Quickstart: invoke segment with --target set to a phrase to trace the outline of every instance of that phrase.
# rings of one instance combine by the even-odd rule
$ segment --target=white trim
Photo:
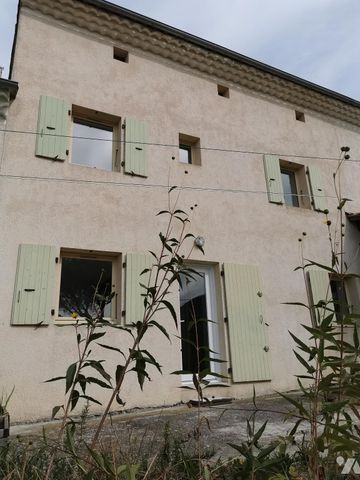
[[[210,349],[217,353],[209,352],[209,356],[216,358],[220,358],[220,344],[219,321],[219,310],[217,304],[217,300],[215,280],[215,270],[213,265],[191,264],[191,268],[204,275],[205,287],[207,318],[212,321],[208,323],[208,333],[209,349]],[[181,385],[193,385],[192,374],[185,374],[181,375]],[[219,384],[223,383],[221,378],[209,375],[204,379],[212,384]],[[221,364],[217,362],[210,362],[210,369],[216,373],[221,373]]]

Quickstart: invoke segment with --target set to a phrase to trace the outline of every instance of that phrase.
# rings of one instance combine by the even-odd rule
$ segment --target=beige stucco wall
[[[297,387],[294,375],[300,370],[293,357],[288,329],[303,336],[300,324],[309,321],[306,313],[297,307],[286,306],[281,302],[306,301],[306,293],[301,272],[292,271],[300,263],[298,238],[306,231],[305,256],[323,262],[329,261],[327,233],[323,215],[312,210],[270,204],[267,197],[262,155],[201,150],[202,166],[179,164],[177,147],[149,146],[149,177],[145,179],[34,157],[35,135],[9,132],[5,141],[5,152],[0,179],[0,216],[2,228],[0,239],[0,336],[3,340],[0,352],[0,385],[8,389],[16,385],[11,405],[12,418],[19,420],[49,417],[52,406],[62,403],[63,386],[57,383],[43,384],[44,380],[64,373],[67,366],[76,359],[75,340],[72,326],[59,328],[52,320],[47,328],[10,327],[10,318],[18,247],[20,243],[54,245],[60,248],[74,248],[125,253],[159,249],[158,232],[164,228],[164,220],[154,215],[167,205],[167,183],[194,188],[182,190],[178,204],[185,209],[198,204],[192,216],[191,231],[206,238],[205,255],[194,251],[193,259],[217,263],[225,262],[258,265],[261,276],[266,321],[269,325],[273,380],[256,385],[258,394]],[[179,132],[199,137],[202,146],[233,150],[279,153],[284,160],[292,160],[305,165],[316,164],[322,170],[327,194],[333,195],[332,175],[337,163],[323,159],[294,159],[288,155],[319,157],[338,157],[341,145],[350,145],[353,158],[359,158],[359,131],[306,111],[306,123],[295,121],[294,107],[230,86],[230,99],[217,96],[216,81],[131,49],[129,64],[114,60],[112,45],[103,39],[58,26],[25,11],[20,18],[13,79],[19,82],[19,93],[10,110],[7,129],[36,132],[38,101],[41,94],[67,99],[70,103],[119,116],[138,118],[147,122],[150,142],[156,144],[177,145]],[[159,332],[151,331],[145,343],[157,356],[164,369],[163,377],[153,371],[153,382],[147,383],[142,394],[133,376],[128,378],[122,396],[128,407],[169,404],[188,399],[192,394],[179,388],[181,379],[168,373],[181,367],[180,344],[170,320],[165,318],[173,335],[171,345]],[[359,164],[347,163],[343,170],[343,194],[354,200],[349,208],[353,211],[360,211],[360,196],[358,192]],[[252,384],[229,384],[231,387],[217,387],[211,394],[241,397],[252,393]],[[100,357],[109,361],[110,371],[114,372],[116,361],[113,355],[102,351]],[[127,346],[122,334],[111,332],[111,339],[116,345]],[[334,211],[335,202],[329,198],[329,209]],[[58,291],[54,291],[54,308],[58,301]],[[226,326],[220,317],[220,324],[226,335]],[[178,308],[177,291],[172,298]],[[229,352],[225,350],[222,357],[229,360]]]

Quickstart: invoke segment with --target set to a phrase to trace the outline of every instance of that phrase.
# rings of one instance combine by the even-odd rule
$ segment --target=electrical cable
[[[0,129],[0,132],[12,133],[19,134],[38,135],[63,138],[96,141],[109,142],[117,144],[134,144],[152,146],[157,146],[167,148],[179,148],[179,144],[173,144],[149,142],[142,142],[119,140],[99,138],[87,137],[82,136],[62,135],[51,133],[40,133],[32,131],[5,129]],[[326,157],[310,155],[289,154],[274,152],[264,152],[248,150],[232,149],[228,149],[217,147],[198,147],[194,145],[191,147],[198,150],[228,153],[234,153],[254,155],[273,155],[281,157],[297,158],[332,161],[339,161],[339,158],[333,157]],[[351,158],[345,160],[345,162],[360,163],[360,159],[349,159]]]

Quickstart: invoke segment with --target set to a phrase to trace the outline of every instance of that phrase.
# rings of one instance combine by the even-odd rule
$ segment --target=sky
[[[144,0],[113,0],[112,2],[240,53],[360,101],[360,27],[360,0],[221,0]],[[16,16],[17,0],[0,0],[0,65],[4,66],[3,78],[8,78],[8,70]]]

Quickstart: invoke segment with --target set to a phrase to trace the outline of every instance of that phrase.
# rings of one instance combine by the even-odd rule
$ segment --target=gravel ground
[[[102,435],[102,442],[107,444],[116,442],[116,448],[121,448],[125,454],[137,457],[140,453],[145,451],[151,455],[156,453],[164,441],[164,430],[171,432],[172,437],[182,441],[191,449],[196,435],[196,429],[200,417],[201,433],[201,439],[204,449],[217,457],[224,457],[236,455],[236,451],[230,447],[228,443],[238,444],[246,439],[246,420],[253,410],[252,400],[237,400],[228,405],[205,406],[198,408],[185,405],[160,409],[135,410],[121,414],[113,415],[107,423]],[[256,415],[256,426],[260,427],[264,422],[268,421],[267,427],[262,438],[265,443],[275,439],[279,436],[284,435],[290,430],[295,421],[288,418],[284,420],[284,414],[277,412],[290,412],[289,404],[280,397],[276,395],[258,398],[256,402],[259,410]],[[34,437],[42,434],[43,428],[50,436],[57,430],[58,422],[45,422],[41,423],[17,425],[11,426],[11,437],[19,435],[23,438]],[[85,440],[90,441],[98,418],[88,417],[84,430]]]

